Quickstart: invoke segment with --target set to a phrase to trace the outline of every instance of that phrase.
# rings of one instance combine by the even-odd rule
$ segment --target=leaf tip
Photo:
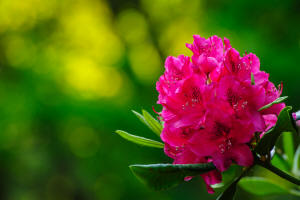
[[[136,167],[136,165],[134,164],[132,165],[127,166],[131,169]]]
[[[135,114],[139,114],[137,111],[133,110],[130,111],[133,112]]]
[[[130,165],[128,166],[131,171],[133,172],[135,167],[135,165]]]

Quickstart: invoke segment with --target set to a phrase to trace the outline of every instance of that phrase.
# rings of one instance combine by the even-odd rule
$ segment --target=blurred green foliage
[[[224,1],[216,0],[46,0],[0,0],[0,178],[0,199],[19,200],[53,199],[57,200],[80,199],[99,199],[103,200],[132,199],[214,199],[217,195],[208,195],[202,180],[198,178],[169,191],[154,192],[139,183],[129,171],[128,165],[134,163],[148,163],[171,162],[160,150],[143,148],[127,142],[113,132],[117,129],[127,130],[142,136],[153,137],[148,129],[141,124],[129,110],[150,109],[153,105],[157,111],[161,108],[156,105],[157,93],[155,89],[155,82],[163,71],[163,62],[167,55],[191,54],[185,47],[185,42],[192,42],[192,34],[208,37],[214,34],[231,39],[232,46],[242,52],[253,52],[261,59],[261,68],[269,73],[272,81],[276,83],[284,82],[283,95],[289,96],[288,103],[296,109],[300,109],[299,79],[300,75],[299,59],[300,51],[300,2],[296,0],[265,0],[242,1],[234,0]],[[240,189],[237,197],[245,200],[256,198]],[[271,176],[262,170],[264,176]],[[284,199],[294,198],[285,195]],[[268,199],[276,199],[273,195]],[[278,195],[277,199],[284,198]]]

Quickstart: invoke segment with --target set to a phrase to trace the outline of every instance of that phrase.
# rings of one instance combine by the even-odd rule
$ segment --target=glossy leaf
[[[258,111],[260,111],[271,107],[272,105],[281,103],[289,97],[287,96],[283,96],[285,97],[280,97],[275,100],[272,102],[260,108]]]
[[[267,154],[271,151],[275,144],[278,138],[282,133],[283,132],[296,132],[295,125],[292,117],[291,112],[292,107],[288,106],[281,111],[278,117],[276,125],[264,134],[264,135],[258,144],[255,149],[256,152],[262,155],[266,155]]]
[[[293,133],[291,132],[285,132],[282,134],[283,138],[283,144],[284,154],[285,154],[287,158],[287,162],[289,163],[290,169],[292,168],[294,156],[294,148],[293,137]]]
[[[284,188],[277,183],[271,181],[265,178],[259,177],[244,177],[244,178],[240,180],[239,185],[241,187],[246,191],[253,194],[260,195],[264,195],[281,194],[285,194],[289,193],[289,190],[285,188]]]
[[[164,144],[160,142],[149,139],[142,137],[130,134],[126,132],[121,130],[118,130],[115,132],[125,139],[131,142],[144,146],[158,148],[164,148]]]
[[[161,164],[139,165],[133,165],[129,166],[132,171],[137,178],[151,188],[157,190],[167,189],[168,188],[173,187],[183,182],[185,177],[190,176],[194,176],[202,174],[215,169],[215,166],[211,163],[206,163],[202,164]]]
[[[145,110],[142,110],[143,115],[146,122],[147,123],[149,128],[155,133],[156,133],[159,137],[162,131],[162,126],[160,122],[155,119],[152,115]]]
[[[288,172],[290,169],[289,163],[287,163],[287,161],[283,159],[280,155],[276,154],[272,157],[271,164],[272,162],[272,166],[273,165],[284,171]]]

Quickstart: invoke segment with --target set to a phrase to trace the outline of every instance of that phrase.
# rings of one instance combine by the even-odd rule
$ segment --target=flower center
[[[225,136],[225,137],[229,134],[230,130],[231,129],[221,123],[217,122],[215,122],[215,127],[214,125],[216,135],[219,136]]]
[[[224,143],[222,143],[218,146],[221,153],[223,154],[227,151],[231,149],[232,145],[232,142],[230,138],[226,138],[223,142]]]

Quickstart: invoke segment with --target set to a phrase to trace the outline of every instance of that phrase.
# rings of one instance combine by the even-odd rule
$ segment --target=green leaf
[[[160,122],[155,119],[152,115],[145,110],[142,110],[143,115],[146,122],[149,128],[155,133],[156,133],[159,137],[162,131],[162,126]]]
[[[259,177],[244,177],[244,178],[240,180],[239,185],[240,186],[246,191],[253,194],[260,195],[264,195],[281,194],[285,194],[289,193],[289,190],[283,187],[272,181],[265,178]]]
[[[288,106],[286,106],[286,107],[282,109],[278,117],[276,125],[264,134],[264,135],[258,144],[255,149],[255,153],[256,152],[262,155],[266,155],[271,151],[275,144],[278,138],[281,134],[283,132],[296,132],[295,126],[293,118],[291,114],[292,107]]]
[[[291,192],[289,193],[296,196],[300,196],[300,191],[295,189],[292,189],[288,192]]]
[[[237,183],[238,183],[241,178],[242,177],[239,177],[235,179],[224,191],[225,192],[223,192],[218,196],[217,200],[232,200],[234,197],[236,190]]]
[[[251,85],[255,85],[255,81],[253,73],[251,73]]]
[[[287,162],[289,163],[290,169],[292,168],[294,156],[294,148],[293,137],[293,133],[291,132],[285,132],[282,134],[283,138],[283,145],[284,153],[287,157]]]
[[[293,165],[292,172],[295,176],[300,177],[300,145],[298,145],[296,152],[294,156],[294,160]]]
[[[271,163],[273,163],[271,164],[286,172],[290,172],[288,171],[290,170],[289,163],[287,163],[287,161],[283,159],[280,155],[276,154],[272,157]]]
[[[133,173],[140,181],[144,183],[151,188],[156,190],[160,190],[165,189],[176,186],[182,182],[184,182],[184,178],[188,176],[194,176],[202,174],[212,170],[216,169],[212,163],[207,163],[203,164],[161,164],[139,165],[133,165],[129,166]]]
[[[289,174],[291,173],[287,173],[278,168],[274,166],[270,163],[267,161],[263,161],[259,159],[256,158],[255,160],[255,164],[256,164],[272,172],[278,176],[290,182],[296,184],[294,185],[300,186],[300,179],[299,179]]]
[[[239,175],[241,174],[243,169],[242,168],[244,167],[237,165],[231,165],[226,171],[222,172],[222,182],[214,185],[211,185],[212,188],[218,188],[226,186],[233,182],[237,176],[241,176]]]
[[[143,115],[133,110],[132,111],[141,122],[148,126],[148,125]]]
[[[140,121],[150,128],[150,130],[152,130],[156,135],[160,136],[162,129],[162,124],[154,118],[151,114],[144,110],[142,110],[143,115],[133,110],[132,111],[137,117]]]
[[[285,97],[280,97],[275,100],[272,102],[260,108],[258,111],[260,111],[271,107],[272,105],[281,103],[282,102],[288,98],[288,96],[283,96]]]
[[[124,131],[120,130],[116,130],[117,135],[118,134],[125,139],[131,142],[141,145],[150,147],[159,148],[164,148],[164,144],[160,142],[149,139],[142,137],[130,134]]]

